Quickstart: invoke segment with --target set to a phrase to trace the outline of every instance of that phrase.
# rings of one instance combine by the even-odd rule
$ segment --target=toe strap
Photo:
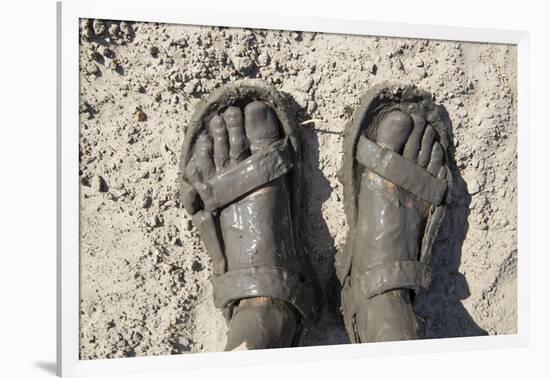
[[[410,289],[414,290],[427,287],[429,285],[431,273],[428,265],[417,261],[397,261],[393,262],[389,262],[371,267],[361,274],[357,276],[352,284],[353,296],[356,298],[369,299],[375,296],[394,289]]]
[[[356,156],[357,161],[364,166],[375,173],[429,203],[439,207],[445,197],[448,186],[447,181],[438,179],[430,174],[423,168],[394,152],[377,144],[362,135],[358,142]]]
[[[272,144],[271,146],[257,153],[244,160],[237,165],[213,176],[203,184],[197,187],[200,196],[207,211],[212,211],[232,203],[240,197],[261,186],[287,173],[292,169],[294,162],[293,150],[287,138],[285,138]]]

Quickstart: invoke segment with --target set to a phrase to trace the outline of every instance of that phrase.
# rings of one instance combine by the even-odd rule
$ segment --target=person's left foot
[[[356,250],[351,276],[360,275],[371,268],[390,262],[403,260],[412,261],[417,259],[421,242],[426,225],[430,204],[367,169],[362,174],[358,203],[358,221],[354,243]],[[440,180],[446,179],[447,170],[444,164],[444,150],[436,138],[436,133],[419,112],[406,113],[399,110],[389,114],[381,121],[377,132],[376,143],[400,155],[424,169],[431,175]],[[357,326],[361,339],[367,341],[385,341],[413,339],[417,338],[415,317],[411,307],[409,290],[393,290],[373,297],[365,307],[357,315]]]
[[[413,86],[379,85],[368,90],[362,98],[345,133],[344,162],[340,176],[344,191],[345,207],[350,230],[345,250],[337,256],[336,266],[342,285],[342,305],[346,327],[353,342],[363,342],[417,339],[416,319],[411,302],[411,291],[427,288],[430,281],[429,253],[449,202],[452,182],[447,164],[446,149],[448,145],[447,124],[434,102],[432,95]]]

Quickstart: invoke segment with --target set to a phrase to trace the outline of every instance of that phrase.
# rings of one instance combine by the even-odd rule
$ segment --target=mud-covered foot
[[[227,206],[217,210],[216,215],[225,254],[226,271],[232,272],[234,279],[229,279],[232,284],[238,285],[250,278],[244,274],[242,280],[237,273],[252,268],[285,266],[295,257],[294,238],[292,228],[288,185],[286,176],[282,176],[254,190]],[[236,185],[244,176],[232,176],[229,172],[252,155],[260,153],[283,137],[279,121],[273,110],[262,101],[252,101],[243,108],[231,106],[212,116],[208,123],[208,128],[198,136],[193,149],[193,155],[185,169],[186,176],[202,197],[206,198],[206,181],[216,174],[228,189]],[[294,308],[283,300],[263,296],[242,299],[235,303],[229,326],[226,350],[258,349],[291,346],[297,330],[297,316]],[[249,286],[257,284],[251,279]]]
[[[431,204],[368,169],[363,169],[358,197],[358,215],[353,244],[354,254],[352,264],[351,277],[358,277],[373,268],[398,261],[417,261]],[[412,106],[405,110],[397,109],[389,113],[380,121],[374,141],[379,145],[396,153],[426,170],[430,175],[444,181],[448,172],[445,166],[444,150],[438,140],[439,136],[428,123],[418,107]],[[356,315],[356,328],[361,341],[384,341],[413,339],[417,338],[415,317],[411,305],[410,290],[401,289],[387,291],[371,298],[361,307]]]
[[[262,349],[291,346],[297,331],[297,320],[295,312],[291,310],[287,304],[274,298],[264,297],[245,299],[240,301],[239,305],[234,311],[227,337],[226,350],[245,350]]]

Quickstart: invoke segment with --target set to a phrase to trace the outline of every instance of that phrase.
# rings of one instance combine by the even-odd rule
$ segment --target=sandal
[[[221,309],[229,323],[235,307],[241,299],[257,297],[272,297],[291,305],[299,315],[301,324],[306,319],[314,319],[318,311],[318,295],[315,277],[308,258],[297,242],[300,238],[301,210],[302,153],[296,130],[296,123],[282,95],[273,88],[258,80],[245,80],[220,87],[197,105],[188,127],[182,149],[180,163],[180,198],[199,233],[212,261],[213,274],[211,281],[215,306]],[[258,127],[266,122],[274,127]]]
[[[342,310],[347,331],[352,342],[365,342],[364,324],[357,325],[357,315],[368,307],[376,296],[395,290],[418,290],[428,287],[430,280],[430,269],[428,261],[433,244],[451,197],[452,175],[447,165],[448,133],[449,125],[444,120],[430,93],[411,86],[403,86],[392,84],[383,84],[372,87],[361,97],[361,101],[345,131],[343,165],[339,173],[339,179],[343,185],[345,213],[349,227],[345,248],[336,257],[335,265],[338,277],[342,285]],[[384,313],[372,317],[384,320]]]

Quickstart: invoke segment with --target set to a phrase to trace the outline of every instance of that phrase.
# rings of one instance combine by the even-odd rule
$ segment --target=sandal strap
[[[314,292],[312,287],[302,280],[300,276],[281,267],[271,266],[273,267],[253,267],[231,270],[221,275],[212,277],[211,281],[213,288],[213,297],[215,306],[219,308],[231,307],[240,299],[263,296],[276,298],[287,302],[295,306],[304,318],[314,318],[317,311]]]
[[[443,180],[438,179],[421,167],[411,161],[396,153],[375,143],[364,136],[361,136],[358,142],[356,156],[357,161],[364,166],[378,175],[431,204],[438,206],[443,202],[448,186],[448,182]]]
[[[199,194],[204,204],[205,210],[212,212],[212,211],[230,204],[239,198],[259,187],[282,176],[290,171],[294,164],[294,155],[292,147],[289,142],[288,138],[284,138],[244,160],[237,165],[215,175],[198,188]]]
[[[430,268],[427,264],[417,261],[396,261],[385,263],[371,267],[354,279],[352,286],[355,298],[360,298],[367,300],[375,296],[391,290],[400,289],[409,289],[414,290],[427,288],[430,282],[431,274]]]

